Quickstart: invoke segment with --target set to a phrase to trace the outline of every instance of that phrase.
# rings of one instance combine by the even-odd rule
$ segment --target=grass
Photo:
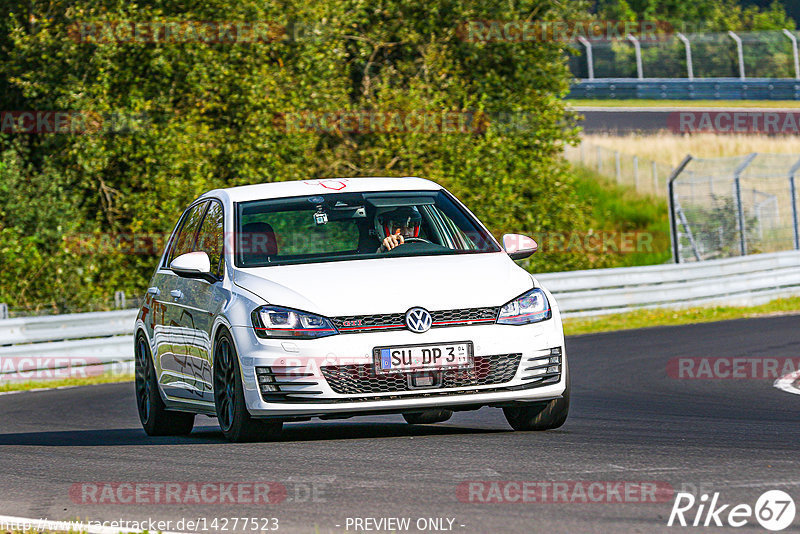
[[[617,267],[660,264],[671,259],[669,229],[668,208],[665,200],[637,194],[633,188],[617,185],[590,168],[579,166],[573,166],[573,175],[575,179],[575,192],[578,197],[587,199],[591,206],[590,214],[592,229],[596,232],[633,232],[649,234],[652,238],[652,246],[636,252],[620,253],[609,252],[605,262],[599,262],[598,267]]]
[[[49,389],[62,387],[78,386],[111,383],[128,382],[133,381],[135,375],[131,374],[106,373],[106,374],[90,377],[79,377],[63,379],[32,381],[15,381],[0,383],[0,392],[23,391],[38,389]]]
[[[672,309],[657,309],[639,310],[622,314],[610,315],[593,318],[563,318],[565,335],[574,335],[661,326],[693,324],[754,317],[796,313],[800,313],[800,297],[793,297],[774,300],[762,305],[747,307],[717,306],[676,310]]]
[[[641,159],[652,160],[673,166],[677,165],[688,153],[699,158],[709,158],[739,156],[755,152],[800,155],[800,139],[796,136],[734,135],[697,134],[687,135],[661,133],[650,135],[632,135],[622,136],[600,135],[584,135],[584,140],[591,145],[597,145],[626,154],[635,154]]]
[[[787,101],[753,100],[659,100],[637,99],[567,99],[566,102],[575,107],[579,106],[584,107],[671,107],[687,108],[698,107],[731,108],[773,108],[777,109],[800,108],[800,101],[791,100]]]

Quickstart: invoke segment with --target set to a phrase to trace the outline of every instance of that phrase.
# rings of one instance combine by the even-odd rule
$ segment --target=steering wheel
[[[407,237],[409,238],[404,238],[404,243],[409,243],[418,242],[427,243],[431,244],[431,241],[428,240],[423,238],[413,237]]]

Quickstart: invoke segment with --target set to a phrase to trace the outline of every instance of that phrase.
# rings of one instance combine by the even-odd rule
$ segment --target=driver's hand
[[[392,249],[404,243],[404,238],[398,230],[398,233],[386,237],[383,241],[382,245],[383,249],[387,251]]]

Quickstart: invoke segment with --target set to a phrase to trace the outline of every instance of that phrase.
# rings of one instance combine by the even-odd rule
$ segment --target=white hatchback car
[[[560,427],[567,418],[570,388],[562,325],[555,300],[531,275],[512,261],[530,256],[537,248],[534,240],[515,234],[504,235],[502,247],[465,206],[438,184],[420,178],[350,178],[262,184],[210,191],[191,204],[178,222],[156,270],[136,322],[135,334],[137,407],[142,424],[148,435],[186,434],[191,432],[195,414],[215,415],[226,438],[236,442],[277,436],[286,421],[345,418],[357,415],[399,413],[413,425],[447,420],[455,410],[473,410],[485,406],[500,407],[515,430],[542,430]]]

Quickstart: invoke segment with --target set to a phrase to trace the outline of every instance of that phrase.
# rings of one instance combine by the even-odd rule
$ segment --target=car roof
[[[311,180],[276,182],[242,186],[214,190],[204,194],[201,198],[212,196],[227,196],[231,202],[242,202],[250,200],[256,200],[342,192],[404,191],[411,190],[441,190],[441,186],[432,181],[416,177],[360,177],[358,178],[334,178]]]

